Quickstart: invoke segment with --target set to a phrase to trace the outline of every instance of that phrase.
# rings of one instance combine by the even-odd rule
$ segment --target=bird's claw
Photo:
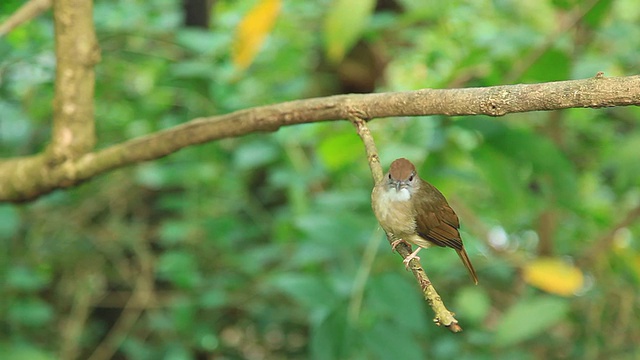
[[[420,257],[416,256],[413,256],[409,255],[408,257],[403,260],[403,262],[405,265],[406,270],[409,270],[409,262],[413,259],[420,260]]]
[[[392,252],[395,251],[396,251],[397,246],[401,243],[403,243],[407,245],[408,246],[410,246],[410,244],[404,240],[402,239],[397,239],[399,240],[394,240],[391,244],[392,248]]]
[[[405,267],[408,271],[409,269],[409,262],[413,259],[420,260],[420,257],[417,256],[418,252],[423,248],[419,247],[408,256],[403,260],[404,265],[405,263]]]

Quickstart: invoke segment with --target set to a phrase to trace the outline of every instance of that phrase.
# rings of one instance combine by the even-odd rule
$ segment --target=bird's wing
[[[447,203],[443,196],[441,201],[434,201],[431,199],[425,199],[416,204],[416,222],[418,234],[423,238],[441,247],[450,247],[458,250],[462,250],[462,241],[459,232],[459,219],[451,207]]]

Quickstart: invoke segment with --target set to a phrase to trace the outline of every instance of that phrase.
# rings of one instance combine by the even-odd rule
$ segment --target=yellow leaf
[[[239,68],[244,69],[250,65],[263,44],[264,40],[273,27],[281,6],[281,0],[261,0],[251,9],[239,24],[236,30],[233,53],[233,61]]]
[[[324,27],[325,49],[326,54],[330,61],[334,63],[338,63],[360,38],[374,11],[376,1],[372,0],[333,0],[326,17]]]
[[[531,285],[547,292],[564,296],[570,296],[574,294],[584,286],[584,277],[580,269],[556,258],[539,258],[525,265],[523,273],[525,281]]]

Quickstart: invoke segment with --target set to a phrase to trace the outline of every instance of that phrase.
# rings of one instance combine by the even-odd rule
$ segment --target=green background
[[[420,174],[446,195],[461,217],[463,239],[481,281],[474,287],[454,251],[434,248],[421,253],[422,264],[465,331],[457,335],[432,324],[433,315],[413,279],[384,239],[370,208],[371,177],[362,145],[349,122],[309,124],[187,148],[163,159],[112,171],[74,188],[56,191],[26,205],[0,204],[0,353],[8,359],[86,358],[114,340],[118,359],[555,359],[631,359],[640,357],[640,262],[637,209],[640,204],[640,109],[631,107],[514,114],[500,118],[443,116],[377,119],[370,123],[385,169],[394,158],[405,156],[418,164]],[[256,1],[216,1],[209,30],[184,27],[179,1],[95,1],[95,23],[103,58],[96,68],[96,119],[99,148],[202,117],[278,102],[354,91],[373,92],[531,83],[593,77],[600,70],[607,76],[633,75],[640,67],[640,8],[634,0],[606,1],[383,1],[372,11],[337,12],[342,1],[285,1],[274,28],[250,68],[240,72],[230,60],[236,26]],[[0,156],[11,157],[37,153],[49,142],[55,65],[51,11],[0,38]],[[522,280],[522,266],[541,256],[553,256],[581,267],[586,283],[575,295],[566,298],[536,289]],[[6,19],[23,1],[2,1],[0,21]],[[344,47],[344,58],[328,61],[328,47]],[[366,9],[369,1],[353,1]]]

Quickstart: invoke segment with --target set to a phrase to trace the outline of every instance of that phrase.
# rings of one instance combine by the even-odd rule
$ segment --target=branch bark
[[[47,149],[47,160],[54,166],[73,159],[92,150],[95,144],[94,113],[94,88],[95,78],[94,67],[100,58],[100,54],[93,23],[93,2],[84,0],[55,0],[54,5],[54,17],[57,61],[56,74],[52,139]]]
[[[397,116],[454,115],[477,115],[502,116],[511,113],[552,110],[581,107],[590,108],[636,105],[640,105],[640,76],[616,77],[606,78],[599,73],[595,78],[545,83],[509,85],[480,88],[450,89],[427,89],[404,92],[342,95],[294,101],[243,110],[220,116],[196,119],[170,129],[134,139],[94,152],[83,154],[77,157],[62,157],[63,161],[55,161],[50,152],[33,156],[0,161],[0,201],[11,201],[16,202],[30,200],[57,189],[71,186],[113,169],[166,156],[188,146],[231,137],[237,137],[251,133],[277,131],[280,127],[298,124],[346,119],[353,113],[361,114],[363,119],[370,119]],[[69,127],[61,127],[70,131],[61,130],[54,133],[59,136],[81,133]]]

